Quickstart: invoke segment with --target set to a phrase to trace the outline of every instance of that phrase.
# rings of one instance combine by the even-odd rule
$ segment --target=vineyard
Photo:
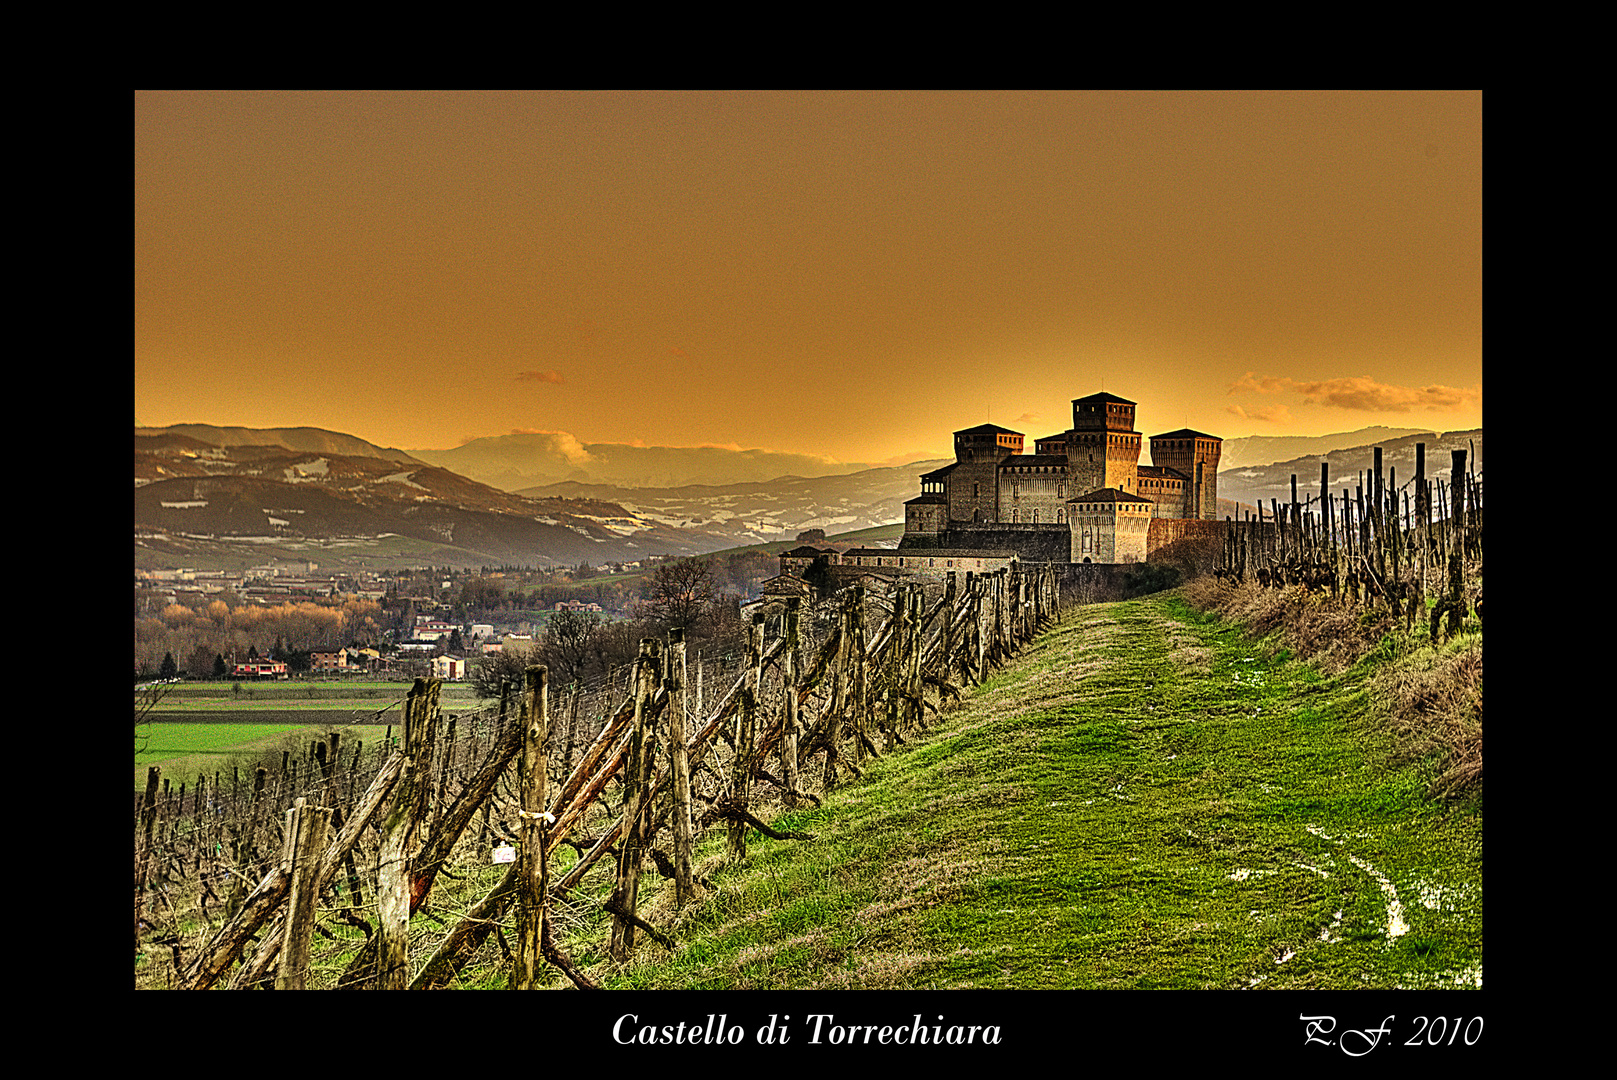
[[[1381,448],[1375,448],[1373,470],[1358,477],[1353,493],[1344,488],[1339,502],[1330,495],[1329,465],[1321,463],[1321,501],[1298,500],[1295,474],[1289,505],[1273,500],[1266,519],[1262,505],[1244,521],[1232,524],[1225,534],[1217,575],[1222,580],[1279,588],[1297,585],[1397,613],[1410,631],[1423,616],[1432,641],[1458,633],[1466,614],[1482,615],[1481,584],[1470,585],[1482,565],[1482,484],[1479,476],[1466,474],[1467,451],[1452,450],[1451,483],[1426,479],[1423,444],[1417,444],[1416,475],[1400,489],[1394,472],[1383,478]]]
[[[402,723],[377,746],[347,745],[337,732],[273,761],[170,789],[154,765],[135,807],[135,939],[137,987],[446,988],[507,970],[512,987],[597,984],[562,944],[591,907],[611,914],[610,937],[599,949],[615,961],[627,960],[643,937],[670,949],[674,939],[643,914],[644,874],[655,873],[673,893],[675,911],[709,887],[696,854],[708,837],[723,837],[719,865],[745,858],[750,835],[795,838],[767,823],[781,809],[817,805],[825,792],[933,725],[942,709],[1010,658],[1054,619],[1060,592],[1050,567],[1010,569],[923,585],[854,586],[811,608],[789,598],[754,616],[744,652],[688,657],[681,630],[644,642],[631,668],[599,685],[554,688],[544,667],[532,667],[495,707],[448,716],[439,707],[440,683],[419,679],[403,704]],[[439,907],[433,899],[454,889],[456,901]]]
[[[791,825],[838,785],[863,778],[869,762],[923,736],[948,708],[1051,626],[1061,603],[1084,598],[1083,581],[1052,566],[1014,564],[1006,570],[924,583],[869,580],[811,606],[795,598],[772,601],[752,617],[743,648],[688,655],[681,630],[642,642],[635,662],[596,685],[551,686],[547,669],[531,666],[495,705],[452,713],[440,708],[441,683],[417,679],[385,737],[367,744],[333,731],[279,756],[171,786],[154,765],[135,804],[135,979],[138,988],[402,988],[594,986],[642,949],[676,953],[679,913],[711,891],[715,872],[744,861],[754,836],[788,844],[814,839]],[[1334,642],[1396,628],[1405,640],[1450,638],[1481,623],[1481,484],[1456,450],[1451,484],[1382,481],[1379,465],[1338,501],[1277,504],[1225,529],[1211,606],[1265,593],[1308,609]],[[1443,663],[1475,665],[1474,690],[1433,791],[1450,793],[1481,784],[1480,637],[1473,648],[1443,654]]]

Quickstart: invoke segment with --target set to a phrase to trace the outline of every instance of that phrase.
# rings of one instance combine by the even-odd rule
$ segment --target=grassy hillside
[[[632,965],[612,969],[600,952],[605,923],[586,919],[572,938],[577,957],[614,988],[1458,988],[1482,983],[1481,799],[1449,806],[1428,797],[1431,766],[1404,756],[1396,739],[1372,714],[1367,664],[1329,677],[1289,659],[1269,656],[1238,627],[1200,615],[1175,594],[1080,610],[945,718],[928,737],[872,764],[864,781],[835,790],[821,808],[782,815],[775,827],[813,832],[813,842],[755,840],[746,863],[718,870],[718,849],[708,852],[716,891],[676,916],[662,896],[645,913],[685,943],[673,957],[647,943]]]
[[[561,946],[591,978],[613,989],[1465,989],[1482,985],[1482,803],[1480,791],[1480,632],[1470,632],[1437,650],[1388,639],[1356,661],[1331,652],[1324,668],[1299,662],[1277,635],[1256,641],[1242,624],[1204,613],[1178,592],[1078,609],[920,734],[883,755],[809,809],[755,808],[778,830],[812,834],[809,840],[772,840],[752,832],[747,859],[726,865],[722,832],[710,834],[697,853],[706,893],[680,912],[650,866],[642,877],[640,915],[678,940],[672,952],[645,938],[628,964],[608,957],[611,859],[602,860],[552,912]],[[1421,704],[1473,692],[1478,761],[1471,783],[1455,783],[1452,752],[1406,736],[1385,715],[1406,682],[1421,686]],[[412,921],[412,962],[423,962],[435,937],[498,882],[506,870],[468,837],[434,893],[433,911]],[[330,986],[363,939],[357,928],[326,918],[313,983]],[[461,973],[460,988],[504,988],[511,962],[493,939]],[[161,953],[137,958],[137,985],[169,985]],[[609,1025],[622,1008],[602,1003],[584,1017]],[[554,853],[557,877],[579,858],[568,846]],[[707,1009],[689,1001],[676,1020],[699,1022]],[[581,1009],[600,998],[568,995],[557,1008]],[[996,1021],[1018,998],[981,1010]],[[951,1022],[973,1000],[950,998]]]

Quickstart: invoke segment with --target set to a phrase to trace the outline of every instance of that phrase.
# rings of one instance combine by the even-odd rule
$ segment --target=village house
[[[232,678],[271,679],[289,679],[287,664],[283,661],[261,660],[234,663],[232,670]]]
[[[449,656],[441,656],[431,659],[432,678],[447,680],[460,680],[467,677],[467,661],[461,658]]]

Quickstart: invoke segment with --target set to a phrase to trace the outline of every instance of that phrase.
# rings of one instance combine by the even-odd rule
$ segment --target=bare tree
[[[689,635],[699,634],[710,613],[715,597],[715,583],[705,561],[694,559],[658,564],[642,586],[641,613],[666,627],[684,627]]]
[[[497,698],[501,696],[502,688],[508,685],[514,689],[523,686],[523,673],[535,659],[531,651],[524,649],[487,654],[471,668],[471,677],[474,691],[479,698]]]
[[[593,613],[562,609],[552,613],[546,623],[542,645],[543,658],[552,670],[552,682],[561,685],[583,677],[602,620]]]

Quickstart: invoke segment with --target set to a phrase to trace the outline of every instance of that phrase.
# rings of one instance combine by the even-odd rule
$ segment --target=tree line
[[[373,600],[303,601],[272,606],[246,605],[233,606],[217,599],[192,607],[177,603],[167,605],[158,616],[135,619],[135,671],[157,674],[166,656],[179,670],[193,677],[212,677],[216,658],[244,660],[249,656],[282,659],[354,645],[373,645],[380,641],[384,616],[380,604]]]
[[[564,609],[551,613],[532,649],[514,649],[482,658],[473,669],[474,686],[481,697],[497,698],[503,685],[520,684],[523,670],[536,662],[548,666],[556,685],[595,681],[636,660],[642,639],[665,636],[671,627],[684,627],[686,640],[696,646],[716,646],[721,650],[738,651],[744,647],[745,631],[740,612],[741,595],[722,587],[725,580],[708,559],[691,559],[659,564],[643,577],[628,619],[608,619],[602,614]]]

